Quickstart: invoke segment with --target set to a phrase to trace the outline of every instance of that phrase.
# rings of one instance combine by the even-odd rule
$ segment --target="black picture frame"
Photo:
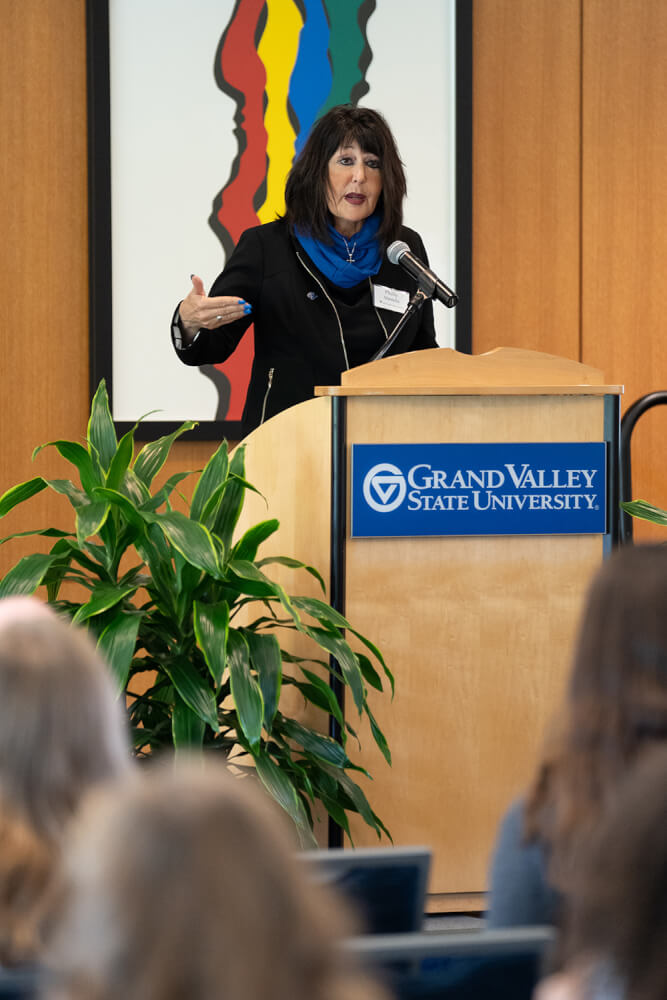
[[[101,379],[105,379],[113,415],[113,365],[111,157],[109,0],[86,0],[88,144],[89,332],[90,351],[89,384],[91,399]],[[456,289],[459,299],[456,309],[455,348],[469,354],[472,348],[471,272],[472,264],[472,0],[456,0],[456,267]],[[191,440],[239,440],[244,433],[241,421],[219,420],[202,421],[186,436]],[[174,431],[181,422],[153,420],[140,423],[136,433],[137,440],[152,440]],[[117,431],[120,436],[134,426],[134,422],[114,420]],[[169,316],[165,314],[165,339],[168,335]]]

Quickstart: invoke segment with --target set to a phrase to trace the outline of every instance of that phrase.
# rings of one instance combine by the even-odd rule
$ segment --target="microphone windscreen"
[[[400,260],[404,253],[411,251],[409,246],[405,241],[396,240],[387,249],[386,253],[388,258],[391,263],[396,265],[399,264]]]

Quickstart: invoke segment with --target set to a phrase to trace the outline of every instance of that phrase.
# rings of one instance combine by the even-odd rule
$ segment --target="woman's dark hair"
[[[620,779],[646,751],[667,742],[667,546],[644,544],[619,549],[600,567],[590,586],[581,622],[568,689],[555,732],[551,736],[526,801],[526,836],[547,845],[550,856],[550,881],[567,892],[570,886],[569,861],[580,837],[593,828],[615,794]]]
[[[327,206],[329,161],[339,148],[356,141],[363,152],[372,154],[380,159],[382,176],[382,190],[377,209],[382,215],[378,236],[381,245],[386,246],[399,236],[402,219],[402,207],[407,188],[403,167],[394,138],[383,116],[375,110],[349,105],[340,105],[331,109],[315,123],[305,144],[288,175],[285,192],[286,209],[285,216],[289,224],[320,240],[329,241],[327,228],[330,218]]]
[[[662,1000],[667,994],[667,836],[667,748],[661,747],[646,754],[638,766],[630,771],[620,784],[616,797],[602,821],[582,845],[576,860],[576,883],[571,893],[563,937],[563,953],[566,964],[603,962],[628,1000]]]

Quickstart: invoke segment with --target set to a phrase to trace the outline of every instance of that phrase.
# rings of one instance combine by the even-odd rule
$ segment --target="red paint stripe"
[[[264,0],[246,0],[239,4],[234,17],[227,30],[220,54],[220,65],[223,77],[229,84],[243,94],[241,126],[246,138],[246,145],[240,157],[237,175],[222,189],[217,218],[236,244],[244,230],[260,222],[253,205],[254,196],[264,181],[266,172],[267,136],[263,116],[266,73],[255,46],[255,39],[258,21],[264,6]],[[254,331],[251,326],[230,359],[219,367],[231,382],[231,394],[226,420],[240,420],[245,403],[254,354]]]
[[[244,229],[259,223],[253,204],[253,198],[265,179],[268,136],[264,124],[264,94],[266,86],[266,72],[255,47],[255,35],[264,0],[248,0],[239,6],[232,22],[228,27],[220,56],[222,73],[225,80],[243,94],[241,127],[246,137],[246,146],[241,155],[237,174],[222,191],[218,219],[236,243]]]

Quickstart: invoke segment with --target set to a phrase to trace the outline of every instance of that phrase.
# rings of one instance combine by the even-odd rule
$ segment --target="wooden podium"
[[[247,476],[269,501],[248,494],[243,523],[277,516],[282,526],[262,553],[292,555],[316,566],[331,583],[330,601],[341,608],[352,624],[378,644],[396,677],[396,695],[373,697],[373,708],[392,748],[393,766],[389,768],[364,732],[361,753],[351,744],[350,755],[373,775],[365,790],[397,844],[428,844],[435,850],[428,909],[439,911],[482,910],[489,855],[499,817],[531,774],[547,723],[563,689],[583,597],[591,576],[616,539],[620,386],[604,385],[601,371],[558,357],[504,347],[476,357],[441,348],[383,359],[344,373],[341,386],[318,388],[316,398],[277,415],[247,437]],[[486,535],[407,537],[349,537],[350,452],[353,444],[600,442],[606,443],[606,528],[598,534]],[[374,833],[362,821],[352,825],[356,846],[377,843]],[[291,592],[305,593],[307,585],[286,573],[280,578]]]

